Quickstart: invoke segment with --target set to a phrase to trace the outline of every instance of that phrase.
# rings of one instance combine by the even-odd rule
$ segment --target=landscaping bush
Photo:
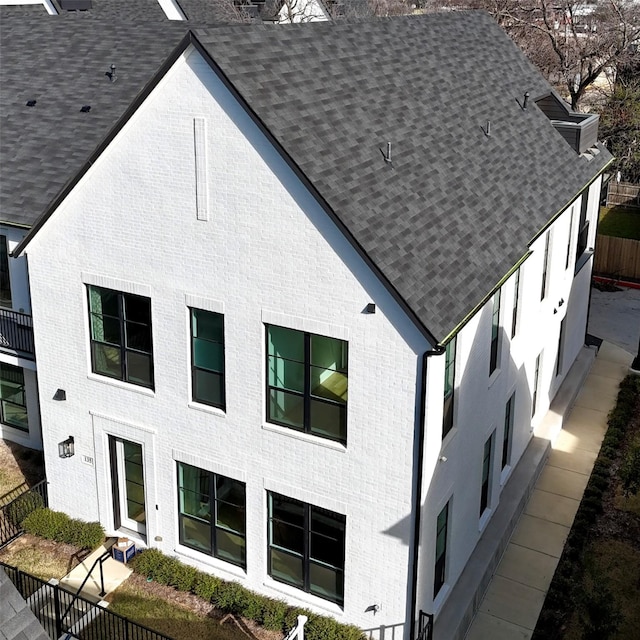
[[[46,508],[40,508],[29,514],[23,521],[22,526],[29,533],[45,538],[72,545],[84,549],[92,550],[98,547],[105,539],[105,531],[98,522],[87,522],[70,518],[67,514]]]
[[[283,601],[266,598],[265,601],[262,613],[262,620],[261,624],[267,629],[277,631],[284,631],[286,614],[289,608],[287,604]]]
[[[622,463],[619,473],[625,496],[627,497],[631,494],[637,493],[640,488],[640,438],[631,443]]]
[[[225,611],[237,615],[242,615],[244,610],[248,607],[251,595],[254,595],[237,582],[222,582],[213,601],[216,606]]]
[[[191,591],[195,582],[198,572],[194,567],[179,563],[174,569],[169,584],[179,590],[184,591]]]
[[[222,581],[218,578],[212,575],[201,572],[198,572],[192,588],[192,593],[208,602],[212,602],[217,593]]]

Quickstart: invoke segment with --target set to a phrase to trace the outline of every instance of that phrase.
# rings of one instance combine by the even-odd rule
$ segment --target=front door
[[[109,437],[115,529],[125,528],[142,535],[146,534],[145,497],[142,446],[136,443],[111,436]]]

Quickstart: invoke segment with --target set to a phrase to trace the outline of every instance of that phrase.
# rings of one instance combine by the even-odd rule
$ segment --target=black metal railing
[[[52,640],[57,640],[62,637],[68,640],[174,640],[169,637],[112,612],[83,597],[79,597],[56,584],[52,584],[0,561],[0,565]]]
[[[84,579],[78,588],[72,601],[68,604],[61,617],[65,618],[74,605],[76,599],[81,598],[80,594],[83,590],[87,582],[92,575],[97,565],[99,565],[100,581],[100,590],[98,595],[102,598],[106,595],[104,584],[104,574],[103,565],[106,560],[111,557],[111,551],[106,551],[95,560]]]
[[[47,481],[43,480],[31,488],[26,488],[9,502],[0,507],[0,549],[21,535],[24,531],[21,522],[34,510],[48,505],[47,486]]]
[[[26,314],[7,309],[0,308],[0,349],[15,351],[33,356],[34,352],[33,327],[32,319],[31,315]]]
[[[415,640],[432,640],[433,636],[433,625],[434,615],[420,611],[419,614],[418,634]]]
[[[0,497],[0,507],[5,505],[11,502],[16,498],[23,493],[29,489],[28,485],[25,481],[22,484],[7,492]]]

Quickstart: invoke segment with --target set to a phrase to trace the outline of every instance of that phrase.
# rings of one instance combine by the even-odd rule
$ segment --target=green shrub
[[[83,522],[75,520],[72,520],[72,522],[78,523],[82,526],[77,526],[74,534],[72,538],[74,542],[70,543],[83,549],[94,549],[101,545],[105,539],[105,530],[99,522]]]
[[[249,597],[252,595],[243,586],[236,582],[222,582],[213,601],[214,604],[225,611],[237,615],[242,615],[243,610],[247,607]]]
[[[262,625],[267,629],[275,631],[284,631],[285,625],[285,620],[289,607],[284,601],[271,599],[266,599],[262,614]]]
[[[59,535],[61,530],[67,525],[69,518],[66,514],[53,511],[47,508],[42,508],[34,511],[25,518],[23,522],[23,526],[26,532],[35,535],[48,539],[56,540]]]
[[[174,568],[169,584],[177,589],[181,591],[191,591],[197,576],[198,571],[192,566],[177,563]]]
[[[35,493],[24,493],[17,498],[8,505],[5,512],[7,517],[12,524],[16,525],[20,525],[27,516],[32,512],[38,509],[44,508],[44,501],[40,494],[33,492]]]
[[[191,591],[197,596],[208,602],[213,601],[217,593],[222,581],[218,578],[212,575],[201,572],[198,572]]]
[[[630,446],[622,462],[619,473],[625,495],[626,496],[637,493],[640,488],[640,439],[636,439]]]
[[[25,531],[34,535],[72,545],[80,548],[94,550],[105,540],[104,530],[98,522],[87,522],[70,518],[67,514],[51,510],[47,508],[42,508],[34,511],[24,519],[23,524]]]
[[[157,564],[166,556],[156,549],[149,548],[135,555],[135,556],[128,565],[136,572],[147,577],[153,577],[153,573]]]

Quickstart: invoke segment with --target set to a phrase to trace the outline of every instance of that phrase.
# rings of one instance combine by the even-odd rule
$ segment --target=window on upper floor
[[[149,298],[95,286],[88,285],[91,356],[92,372],[152,389],[154,385],[153,370],[151,310],[151,302]]]
[[[245,483],[186,464],[177,462],[178,475],[179,539],[181,544],[201,552],[242,567],[246,568],[246,500]]]
[[[435,569],[434,578],[434,592],[433,597],[436,597],[446,580],[446,566],[449,520],[450,500],[441,511],[437,518],[436,529]]]
[[[9,256],[6,236],[0,234],[0,306],[8,307],[12,307],[12,300],[9,269]]]
[[[511,336],[512,340],[515,336],[517,331],[518,313],[518,309],[520,293],[520,274],[521,268],[518,269],[515,274],[513,301],[512,315]]]
[[[561,322],[559,332],[558,345],[557,350],[555,372],[556,377],[562,373],[563,367],[563,357],[564,345],[566,326],[566,316]]]
[[[492,433],[491,435],[485,443],[483,451],[482,473],[482,477],[480,499],[480,506],[479,513],[481,517],[489,506],[491,488],[492,470],[492,454],[494,434]]]
[[[224,318],[222,314],[196,309],[191,309],[191,348],[192,384],[192,400],[201,403],[220,408],[225,410],[225,365],[224,342]]]
[[[571,255],[572,239],[574,219],[574,211],[572,206],[569,212],[569,228],[567,246],[566,258],[565,265],[565,269],[569,269]]]
[[[499,355],[500,329],[499,316],[500,318],[501,291],[500,289],[493,295],[492,308],[491,344],[490,347],[490,360],[489,371],[490,375],[495,371],[498,365]]]
[[[504,429],[503,434],[502,452],[501,469],[503,469],[510,463],[511,451],[511,446],[514,422],[515,400],[515,391],[511,396],[506,404],[505,411]]]
[[[453,426],[454,397],[455,383],[455,370],[456,350],[457,336],[454,336],[446,346],[445,357],[444,405],[443,412],[443,421],[442,438],[444,439]]]
[[[292,586],[342,606],[344,602],[344,576],[346,516],[275,493],[268,492],[268,573],[275,580]]]
[[[539,383],[540,371],[541,360],[542,352],[537,357],[535,362],[534,377],[533,382],[532,405],[532,417],[535,415],[537,407],[537,400]]]
[[[9,425],[23,431],[28,431],[28,420],[26,404],[24,373],[23,368],[4,363],[0,363],[0,421],[4,424]]]
[[[587,188],[582,194],[581,200],[580,219],[579,217],[578,234],[576,257],[576,267],[580,259],[587,249],[589,229],[589,222],[587,218],[588,202],[588,195],[589,191]]]
[[[548,287],[549,271],[550,234],[548,231],[545,237],[545,245],[543,261],[542,273],[541,294],[540,299],[543,300],[546,295]]]
[[[267,324],[267,421],[346,444],[348,376],[348,345],[346,341]]]

